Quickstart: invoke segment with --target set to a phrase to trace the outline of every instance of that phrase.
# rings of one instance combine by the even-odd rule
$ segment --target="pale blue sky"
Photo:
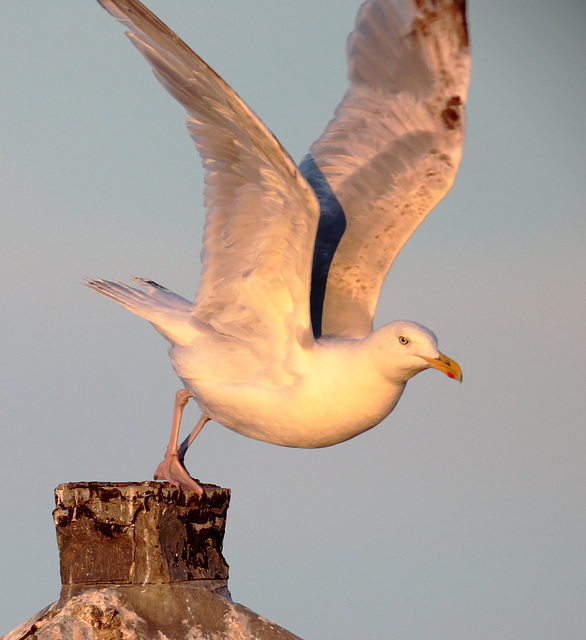
[[[576,640],[586,632],[586,441],[584,380],[586,307],[585,205],[586,201],[586,4],[581,0],[472,0],[469,15],[473,60],[466,149],[455,188],[407,244],[393,268],[379,305],[378,322],[405,317],[421,322],[437,332],[442,350],[463,365],[464,385],[431,371],[414,378],[396,410],[381,426],[343,445],[319,451],[288,450],[248,440],[211,423],[204,429],[187,461],[195,476],[233,489],[225,548],[233,597],[306,639],[400,638],[404,640]],[[80,286],[83,276],[126,279],[131,275],[150,277],[188,297],[195,291],[203,217],[202,178],[197,155],[184,129],[182,111],[161,88],[115,22],[93,0],[4,0],[0,9],[0,68],[3,87],[0,126],[0,266],[2,274],[1,460],[0,633],[6,632],[59,596],[58,558],[51,516],[54,486],[67,481],[138,481],[150,478],[166,446],[173,396],[178,387],[161,337],[145,322]],[[329,119],[345,87],[344,44],[359,3],[353,0],[250,1],[152,0],[147,4],[236,88],[298,161]]]

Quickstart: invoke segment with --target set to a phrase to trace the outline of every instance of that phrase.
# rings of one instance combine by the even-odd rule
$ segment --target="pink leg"
[[[199,434],[203,427],[211,419],[203,413],[197,423],[189,435],[182,443],[178,448],[178,456],[180,461],[183,462],[185,454],[187,450],[191,445],[198,434]]]
[[[167,481],[183,489],[192,490],[199,495],[203,495],[203,489],[188,473],[183,463],[185,453],[205,424],[210,418],[203,414],[186,440],[178,448],[178,439],[182,414],[186,404],[193,395],[185,389],[181,389],[176,395],[170,440],[163,460],[156,469],[154,476],[155,480]]]

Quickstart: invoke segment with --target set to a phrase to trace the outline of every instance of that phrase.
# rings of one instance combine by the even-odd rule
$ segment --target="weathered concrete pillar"
[[[152,482],[132,483],[64,483],[55,490],[56,507],[54,513],[60,558],[62,588],[59,600],[5,636],[3,640],[22,640],[33,637],[37,640],[161,640],[215,640],[237,638],[241,640],[295,640],[296,636],[231,600],[228,588],[228,565],[221,553],[230,491],[213,485],[202,485],[206,493],[201,498],[192,492],[181,490],[167,483]]]
[[[171,485],[157,482],[144,482],[135,484],[113,483],[76,483],[60,485],[55,492],[56,508],[53,512],[60,556],[62,599],[81,592],[96,584],[132,585],[174,583],[193,580],[200,586],[215,590],[227,588],[228,566],[221,553],[230,494],[229,490],[209,485],[205,487],[205,500],[190,491],[183,491]]]

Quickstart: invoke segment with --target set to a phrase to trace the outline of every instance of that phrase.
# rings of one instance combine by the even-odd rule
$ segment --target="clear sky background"
[[[343,445],[319,451],[290,450],[248,440],[210,422],[187,457],[194,476],[233,489],[225,546],[232,597],[306,639],[400,638],[404,640],[576,640],[586,633],[586,428],[585,424],[586,228],[586,4],[581,0],[472,0],[468,8],[474,70],[468,108],[468,136],[460,173],[452,191],[407,244],[390,273],[377,313],[378,324],[401,317],[419,321],[437,332],[442,350],[460,363],[465,374],[462,386],[431,370],[413,379],[396,410],[381,426]],[[201,163],[184,128],[182,109],[163,91],[115,21],[92,0],[3,0],[0,6],[0,220],[1,315],[0,452],[0,634],[8,631],[59,597],[58,556],[51,514],[54,486],[69,481],[140,481],[150,479],[167,443],[174,393],[179,388],[166,354],[166,343],[147,323],[79,285],[81,278],[147,276],[190,298],[196,289],[203,218]],[[151,0],[148,5],[219,72],[264,120],[298,161],[324,128],[345,88],[345,42],[359,4],[357,0],[239,1]]]

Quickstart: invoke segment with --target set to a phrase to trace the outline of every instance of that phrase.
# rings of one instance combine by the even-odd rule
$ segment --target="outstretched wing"
[[[99,0],[100,4],[130,30],[127,35],[152,68],[155,75],[164,87],[187,111],[187,126],[201,156],[206,172],[205,198],[208,209],[202,254],[203,269],[193,312],[196,320],[212,326],[222,335],[244,338],[262,332],[267,348],[283,346],[291,338],[302,344],[312,340],[309,312],[309,293],[312,252],[319,215],[318,201],[298,168],[268,129],[219,76],[169,29],[137,0]]]
[[[381,286],[396,255],[426,215],[448,191],[454,180],[461,157],[464,138],[464,108],[469,78],[470,64],[464,0],[369,0],[362,5],[347,45],[350,87],[321,137],[314,144],[300,168],[318,195],[322,211],[317,237],[312,288],[312,309],[315,333],[320,334],[319,313],[323,311],[321,331],[324,335],[364,336],[370,332]]]

